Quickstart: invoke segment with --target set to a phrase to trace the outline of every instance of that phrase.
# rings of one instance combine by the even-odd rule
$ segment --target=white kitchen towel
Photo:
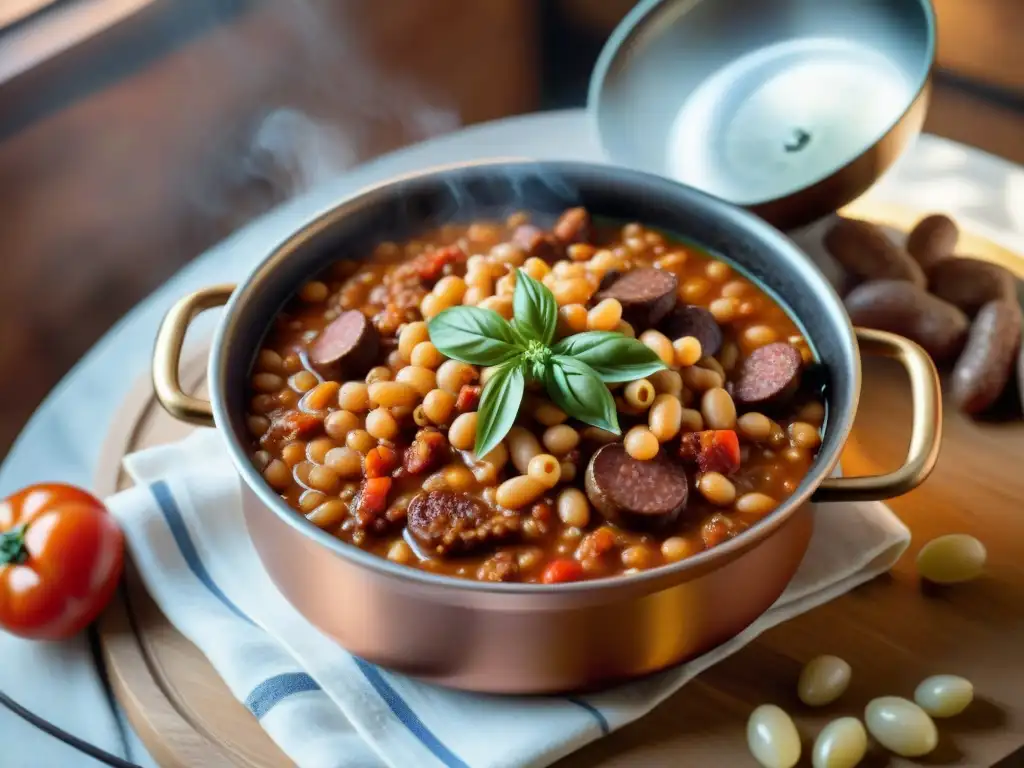
[[[348,768],[368,766],[474,768],[544,766],[642,716],[700,672],[744,646],[768,628],[827,601],[887,570],[909,545],[909,530],[881,503],[822,505],[815,510],[816,527],[809,551],[789,588],[768,612],[736,638],[689,663],[604,692],[572,697],[499,697],[454,692],[397,675],[347,654],[298,614],[271,583],[251,543],[242,516],[241,483],[215,430],[200,429],[181,442],[140,452],[125,458],[125,467],[137,485],[108,499],[109,506],[124,527],[132,557],[151,595],[175,627],[199,647],[232,691],[286,754],[303,768]]]

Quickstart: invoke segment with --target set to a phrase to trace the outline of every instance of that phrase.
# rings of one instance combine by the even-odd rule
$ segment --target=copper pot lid
[[[613,32],[600,55],[590,81],[588,108],[608,161],[664,175],[756,212],[776,226],[787,230],[808,224],[852,201],[870,187],[919,133],[924,116],[935,53],[935,16],[929,0],[641,0]]]

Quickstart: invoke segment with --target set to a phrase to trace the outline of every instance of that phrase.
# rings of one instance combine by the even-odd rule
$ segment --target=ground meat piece
[[[683,434],[680,441],[680,456],[685,462],[695,464],[701,472],[716,472],[727,475],[737,472],[741,465],[740,448],[736,432],[732,430],[706,430]]]
[[[319,432],[323,425],[321,420],[312,415],[296,411],[289,411],[274,416],[270,427],[260,440],[261,444],[265,447],[285,444],[300,439],[307,439]]]
[[[565,211],[556,223],[553,229],[554,236],[562,243],[566,245],[577,243],[584,243],[589,242],[591,234],[591,217],[585,208],[577,207]]]
[[[500,582],[516,581],[519,575],[519,566],[513,553],[503,551],[495,554],[483,562],[479,567],[476,574],[476,578],[481,581]]]
[[[410,504],[407,511],[407,526],[410,533],[431,554],[443,555],[465,553],[489,544],[509,539],[519,531],[519,516],[506,516],[494,510],[481,500],[465,494],[447,491],[431,491],[417,495]]]
[[[443,274],[445,267],[450,264],[465,261],[467,256],[458,245],[450,245],[419,255],[412,263],[419,278],[425,283],[431,283],[437,281]]]
[[[512,236],[512,242],[530,256],[536,257],[549,262],[555,261],[561,253],[554,238],[533,225],[525,224],[517,227]]]
[[[403,463],[406,473],[413,475],[421,474],[437,468],[449,457],[449,446],[446,437],[437,430],[432,428],[425,428],[418,431],[411,445],[406,449]]]
[[[706,548],[710,549],[730,538],[734,535],[733,525],[729,519],[723,515],[719,514],[715,514],[704,523],[701,528],[701,537]]]

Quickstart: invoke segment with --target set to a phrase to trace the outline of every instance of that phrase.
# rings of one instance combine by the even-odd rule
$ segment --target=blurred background
[[[469,125],[525,112],[583,106],[590,70],[608,34],[634,3],[627,0],[251,0],[0,0],[0,391],[0,459],[44,395],[124,313],[197,255],[261,212],[329,176],[386,151]],[[939,74],[925,129],[1024,164],[1024,0],[934,0],[939,19]]]

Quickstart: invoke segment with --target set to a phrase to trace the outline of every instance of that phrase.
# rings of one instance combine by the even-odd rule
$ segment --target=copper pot
[[[663,178],[621,168],[569,162],[491,162],[439,169],[397,179],[362,192],[303,227],[278,247],[238,286],[214,286],[181,299],[166,316],[155,344],[154,383],[159,400],[174,417],[220,429],[245,487],[245,517],[255,546],[275,584],[300,612],[349,651],[365,660],[436,683],[469,690],[503,693],[562,692],[600,686],[652,672],[701,654],[741,632],[779,597],[801,562],[813,530],[813,502],[885,498],[906,492],[926,478],[937,456],[941,417],[937,374],[925,353],[913,343],[888,333],[853,329],[837,295],[809,259],[778,231],[745,211]],[[597,217],[645,223],[680,235],[716,253],[781,301],[805,333],[816,355],[831,371],[824,440],[815,464],[792,496],[762,522],[724,544],[679,563],[635,575],[559,585],[485,583],[432,574],[392,563],[331,537],[285,504],[266,484],[250,462],[244,413],[248,375],[257,349],[276,312],[303,281],[343,253],[366,253],[381,239],[401,240],[445,221],[478,219],[527,208],[540,220],[571,205],[584,205]],[[897,357],[907,368],[914,396],[913,435],[906,463],[893,473],[867,478],[830,478],[852,426],[862,380],[858,342],[865,351]],[[213,343],[209,364],[210,402],[190,397],[179,389],[177,367],[185,330],[198,311],[227,304]]]

